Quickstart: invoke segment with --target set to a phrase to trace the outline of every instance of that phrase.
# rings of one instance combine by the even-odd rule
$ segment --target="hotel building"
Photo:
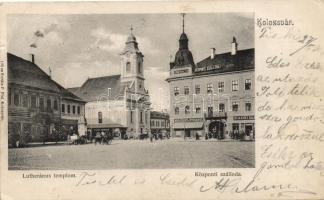
[[[254,136],[254,75],[254,49],[250,49],[238,50],[238,44],[234,36],[229,46],[230,51],[225,53],[217,54],[215,49],[211,49],[211,55],[195,64],[191,53],[188,46],[189,39],[184,31],[179,38],[179,49],[175,56],[175,61],[170,63],[170,76],[166,79],[170,86],[170,119],[171,135],[174,137],[194,137],[197,133],[202,136],[216,137],[218,138],[242,136]]]

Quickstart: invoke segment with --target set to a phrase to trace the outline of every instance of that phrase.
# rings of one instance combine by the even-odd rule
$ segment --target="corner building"
[[[170,63],[170,76],[166,79],[170,86],[170,119],[171,135],[174,137],[193,137],[197,134],[203,137],[214,138],[241,138],[246,136],[253,137],[255,128],[254,119],[254,49],[250,49],[238,50],[238,44],[234,36],[232,43],[228,43],[230,51],[222,54],[216,54],[212,47],[210,56],[195,64],[188,45],[189,40],[184,31],[179,38],[179,49],[175,56],[175,61]]]

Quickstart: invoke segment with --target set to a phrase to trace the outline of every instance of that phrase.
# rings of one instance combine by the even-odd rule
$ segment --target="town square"
[[[195,14],[177,13],[178,14],[80,15],[51,15],[37,16],[13,15],[8,18],[9,37],[7,58],[8,64],[8,166],[9,170],[70,169],[147,169],[200,168],[253,168],[255,164],[255,104],[254,17],[253,13],[235,13]],[[21,26],[25,27],[22,32],[19,31]]]

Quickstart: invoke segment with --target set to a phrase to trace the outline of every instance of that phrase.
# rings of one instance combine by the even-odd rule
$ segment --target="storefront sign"
[[[188,69],[182,69],[184,70],[180,70],[174,71],[174,75],[175,74],[187,73],[188,71]]]
[[[233,116],[233,120],[254,120],[254,116]]]
[[[181,122],[203,122],[204,121],[203,118],[183,118],[179,119],[174,119],[175,124],[176,123]]]

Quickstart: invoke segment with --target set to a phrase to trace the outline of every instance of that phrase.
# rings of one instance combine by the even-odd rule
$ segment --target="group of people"
[[[98,133],[97,131],[93,139],[93,143],[96,145],[97,143],[102,144],[111,144],[111,142],[113,139],[113,133],[111,132],[98,131]]]

